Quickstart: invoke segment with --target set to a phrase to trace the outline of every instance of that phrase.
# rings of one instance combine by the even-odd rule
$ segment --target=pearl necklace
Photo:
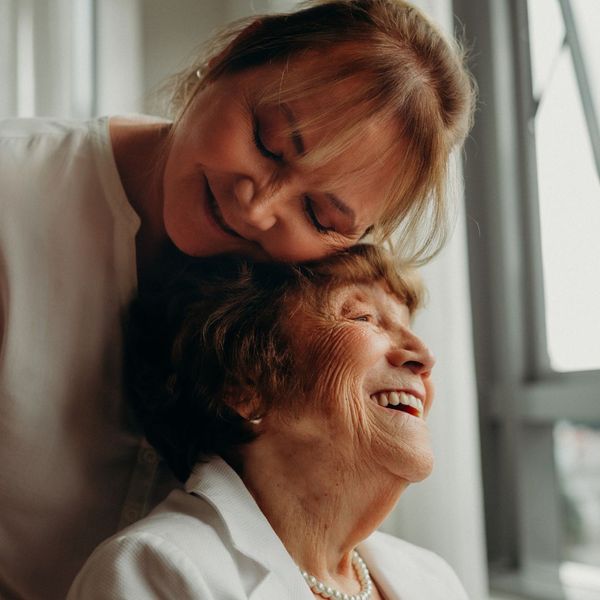
[[[336,600],[370,600],[372,595],[373,586],[369,571],[365,563],[355,549],[352,554],[352,564],[359,579],[361,585],[361,589],[359,593],[354,595],[344,593],[325,584],[314,576],[309,574],[305,571],[301,570],[302,575],[312,591],[324,598],[332,598]]]

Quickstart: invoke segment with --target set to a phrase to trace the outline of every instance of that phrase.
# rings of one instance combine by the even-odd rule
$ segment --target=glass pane
[[[560,421],[555,427],[554,433],[555,445],[555,455],[562,501],[563,528],[564,534],[564,560],[576,563],[580,563],[600,568],[600,429]]]
[[[559,4],[556,0],[528,0],[528,17],[530,37],[530,46],[534,96],[539,97],[550,79],[560,52],[564,37],[564,26]]]
[[[565,47],[554,62],[549,76],[545,81],[535,122],[538,185],[546,314],[546,329],[550,362],[556,371],[572,371],[600,369],[600,181],[594,165],[592,151],[569,49]],[[546,6],[548,14],[556,12],[557,3],[545,0],[541,3],[530,0],[530,18],[542,18]],[[596,31],[600,31],[600,2],[591,2],[586,17]],[[587,55],[589,77],[600,78],[600,53]],[[550,36],[546,42],[548,55],[554,55],[556,36]],[[532,31],[536,30],[536,25],[532,23]]]
[[[571,0],[571,3],[582,48],[585,55],[586,67],[590,80],[591,90],[595,105],[597,115],[600,119],[600,76],[598,76],[600,69],[600,37],[597,32],[600,26],[600,2],[597,0]]]

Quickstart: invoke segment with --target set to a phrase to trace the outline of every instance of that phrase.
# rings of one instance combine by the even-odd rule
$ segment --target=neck
[[[141,219],[140,229],[136,237],[136,250],[138,273],[142,274],[161,253],[168,241],[163,219],[163,201],[162,180],[171,124],[166,122],[147,122],[122,118],[111,118],[110,125],[111,141],[119,175],[128,200]]]
[[[293,454],[289,449],[288,440],[270,436],[260,437],[243,449],[243,480],[273,528],[299,567],[327,583],[348,591],[357,590],[358,585],[351,561],[352,550],[378,527],[394,506],[407,484],[395,477],[382,477],[381,472],[373,473],[374,469],[362,469],[344,460],[333,442],[325,442],[319,447],[313,443],[307,443],[305,447],[295,445]]]

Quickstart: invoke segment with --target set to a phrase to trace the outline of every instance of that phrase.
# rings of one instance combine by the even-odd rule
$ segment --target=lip
[[[227,224],[224,219],[209,183],[208,179],[205,175],[205,184],[206,200],[205,207],[207,215],[211,223],[219,230],[228,236],[238,239],[245,239]]]

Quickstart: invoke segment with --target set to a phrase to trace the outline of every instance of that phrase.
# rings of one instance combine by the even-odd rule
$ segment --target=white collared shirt
[[[186,485],[186,491],[176,490],[148,516],[102,544],[92,555],[76,579],[68,596],[69,600],[164,599],[168,598],[214,600],[315,600],[293,560],[237,474],[219,457],[207,463],[197,465]],[[379,587],[388,600],[466,600],[467,596],[455,574],[445,562],[435,554],[384,534],[376,533],[358,547]]]

